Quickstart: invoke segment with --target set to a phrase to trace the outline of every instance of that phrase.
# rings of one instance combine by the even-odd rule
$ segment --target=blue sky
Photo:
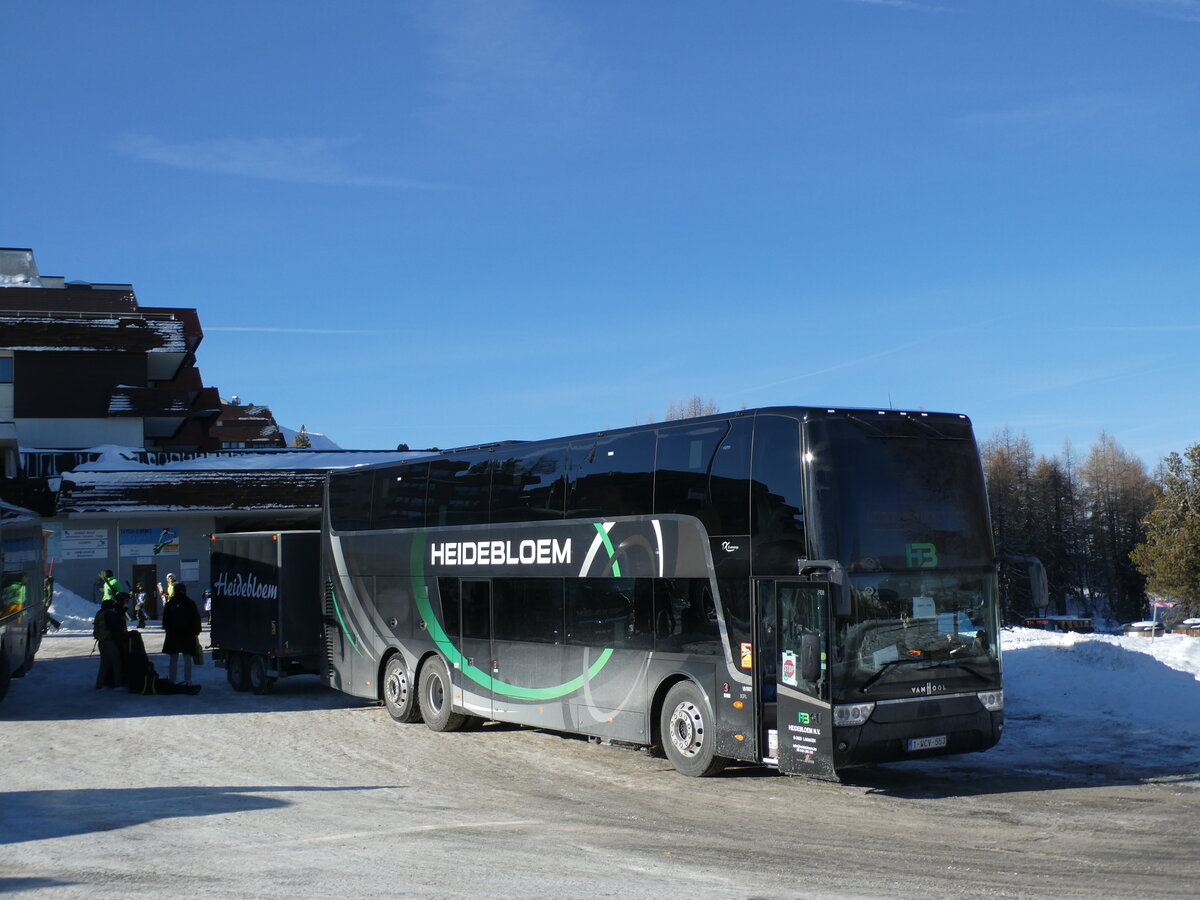
[[[782,404],[940,409],[970,414],[982,439],[1007,425],[1052,455],[1069,439],[1083,453],[1104,429],[1149,464],[1200,439],[1200,0],[792,0],[788,2],[224,2],[45,2],[9,5],[1,69],[7,89],[0,246],[33,247],[42,273],[98,282],[132,282],[143,305],[197,307],[206,335],[198,355],[206,383],[273,408],[281,424],[325,433],[343,447],[443,446],[574,433],[663,418],[669,403],[698,394],[725,410]]]

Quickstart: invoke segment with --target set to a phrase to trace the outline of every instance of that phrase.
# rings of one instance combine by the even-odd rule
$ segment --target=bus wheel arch
[[[663,745],[663,735],[661,729],[662,710],[668,693],[676,685],[682,682],[690,680],[688,676],[680,672],[676,672],[662,680],[655,689],[649,710],[650,720],[651,742],[649,748],[650,754],[656,758],[667,758]]]
[[[675,680],[666,691],[661,703],[657,705],[658,737],[665,756],[679,773],[693,777],[705,777],[717,774],[728,764],[729,759],[716,753],[716,723],[713,708],[705,693],[695,681],[684,677]]]
[[[418,700],[416,680],[413,676],[402,653],[397,649],[385,656],[381,662],[380,673],[378,681],[381,701],[395,721],[406,723],[420,721],[422,717]]]

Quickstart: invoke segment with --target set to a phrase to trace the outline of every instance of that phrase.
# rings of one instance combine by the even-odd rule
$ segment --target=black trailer
[[[226,668],[229,682],[237,691],[251,690],[259,695],[271,691],[277,678],[300,674],[321,674],[321,655],[324,646],[319,569],[320,551],[320,531],[278,531],[217,534],[212,536],[210,552],[212,587],[211,643],[215,665]]]

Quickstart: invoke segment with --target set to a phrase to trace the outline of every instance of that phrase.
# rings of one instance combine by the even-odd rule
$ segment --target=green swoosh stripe
[[[426,535],[422,534],[414,538],[411,557],[412,587],[418,610],[426,623],[427,630],[438,648],[452,664],[471,680],[496,694],[519,700],[550,700],[559,698],[580,689],[587,680],[595,677],[607,663],[613,654],[613,648],[605,648],[585,674],[562,684],[541,688],[525,687],[504,682],[470,664],[443,629],[432,608],[429,598],[428,587],[424,578],[424,551]]]
[[[613,576],[617,578],[621,577],[619,562],[614,559],[615,555],[615,551],[610,538],[602,523],[594,523],[594,526],[597,530],[607,551],[612,564]]]
[[[333,586],[332,579],[327,579],[327,588],[330,597],[333,603],[334,611],[341,630],[357,654],[361,656],[362,653],[349,629],[347,627],[341,612],[337,599],[336,591]]]

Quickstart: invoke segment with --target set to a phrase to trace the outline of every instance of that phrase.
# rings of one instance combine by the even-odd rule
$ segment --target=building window
[[[10,355],[0,355],[0,384],[11,384],[13,381],[13,357]]]

